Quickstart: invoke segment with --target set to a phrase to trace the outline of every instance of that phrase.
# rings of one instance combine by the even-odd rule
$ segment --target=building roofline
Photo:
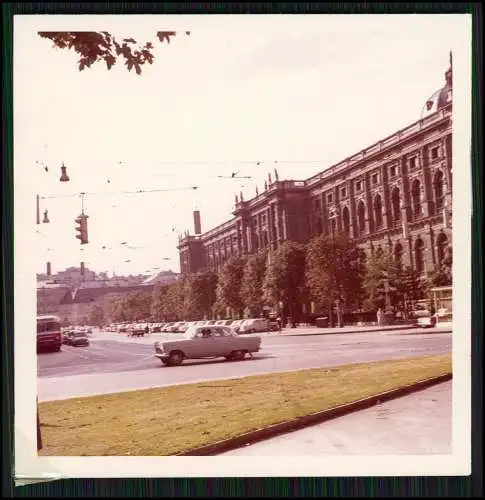
[[[452,103],[450,103],[435,112],[418,120],[386,137],[376,142],[354,154],[303,181],[294,181],[304,185],[299,187],[312,188],[318,183],[334,176],[357,164],[364,159],[368,159],[377,154],[381,153],[386,149],[412,137],[416,134],[421,132],[441,121],[449,114],[452,108]],[[217,234],[236,222],[237,216],[199,235],[190,235],[181,239],[177,248],[180,250],[180,246],[185,242],[192,241],[199,241],[204,242],[209,238]],[[263,200],[268,193],[264,192],[252,198],[242,201],[245,206],[250,207],[257,200]],[[278,183],[284,185],[287,181],[278,181]]]
[[[452,106],[450,102],[446,107],[441,108],[434,113],[420,119],[384,138],[376,142],[354,154],[318,173],[305,180],[308,187],[328,176],[332,176],[350,166],[377,153],[381,153],[383,149],[396,144],[405,139],[412,137],[415,133],[422,132],[428,125],[430,126],[444,118]]]

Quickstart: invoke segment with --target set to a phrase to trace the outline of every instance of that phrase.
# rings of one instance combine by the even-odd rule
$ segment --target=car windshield
[[[37,333],[40,333],[55,332],[60,330],[60,325],[58,322],[54,321],[50,321],[48,322],[37,322]]]
[[[84,332],[75,332],[74,331],[73,336],[78,337],[84,337],[86,336]]]

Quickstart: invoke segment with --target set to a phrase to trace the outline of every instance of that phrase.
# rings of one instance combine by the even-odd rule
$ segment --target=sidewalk
[[[452,441],[452,425],[451,421],[452,403],[452,382],[449,381],[388,402],[313,426],[269,439],[241,448],[223,453],[220,455],[255,456],[304,455],[343,455],[450,454]]]

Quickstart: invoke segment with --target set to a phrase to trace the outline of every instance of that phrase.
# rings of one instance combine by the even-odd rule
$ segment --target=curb
[[[301,333],[299,334],[290,332],[281,334],[283,336],[290,336],[294,337],[303,336],[326,335],[346,334],[359,333],[378,333],[390,331],[408,330],[416,327],[413,325],[399,325],[401,326],[383,327],[375,327],[371,329],[353,330],[345,330],[345,328],[335,328],[331,331],[325,332],[324,331],[312,333]]]
[[[305,427],[324,422],[356,411],[365,409],[380,403],[401,397],[427,388],[452,379],[452,372],[447,374],[434,377],[406,386],[397,388],[377,395],[372,396],[347,404],[325,410],[259,429],[245,433],[241,435],[180,453],[174,456],[208,456],[215,455],[274,437],[278,435],[301,429]]]

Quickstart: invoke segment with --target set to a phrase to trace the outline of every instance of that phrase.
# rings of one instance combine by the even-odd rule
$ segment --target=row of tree
[[[150,320],[157,321],[198,320],[214,317],[260,317],[266,306],[298,321],[309,313],[326,314],[339,299],[344,312],[372,311],[389,306],[395,311],[407,312],[415,307],[416,302],[426,298],[431,287],[451,284],[451,248],[441,265],[424,279],[416,271],[395,261],[391,255],[383,251],[376,251],[369,257],[352,241],[341,235],[332,238],[321,234],[305,245],[293,242],[286,242],[273,252],[264,251],[245,257],[232,257],[226,261],[218,274],[206,269],[183,277],[175,283],[158,287],[152,292],[136,292],[114,297],[106,311],[99,306],[94,306],[91,324],[99,324],[102,320],[116,322]]]

